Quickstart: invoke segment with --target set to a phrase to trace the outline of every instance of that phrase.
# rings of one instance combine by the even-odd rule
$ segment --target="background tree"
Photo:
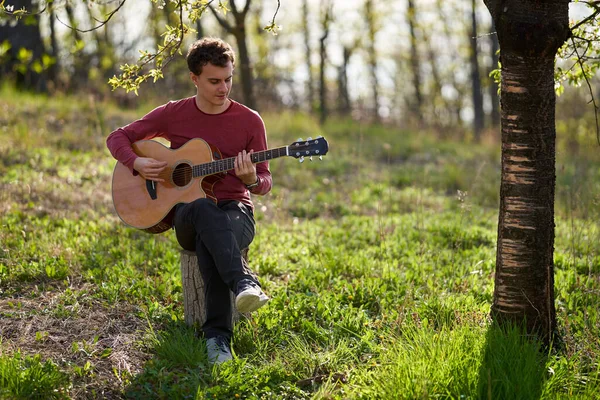
[[[353,48],[347,46],[343,46],[342,63],[338,67],[338,110],[341,115],[349,115],[351,112],[351,101],[348,86],[348,67],[351,56],[353,52]]]
[[[501,53],[502,72],[501,93],[502,165],[495,285],[492,309],[493,318],[501,324],[507,321],[524,324],[528,332],[538,334],[547,341],[551,339],[556,327],[554,296],[554,268],[553,264],[554,234],[555,150],[556,135],[555,118],[554,66],[556,53],[570,35],[568,1],[547,2],[515,0],[484,0],[496,25]]]
[[[240,9],[236,4],[235,0],[230,0],[229,5],[233,16],[234,24],[230,24],[225,17],[220,15],[213,6],[208,6],[219,23],[226,31],[234,36],[236,40],[239,62],[236,63],[240,70],[240,74],[243,97],[244,104],[250,108],[256,110],[257,106],[254,95],[252,66],[248,49],[247,39],[246,20],[252,1],[246,0],[244,6]]]
[[[368,40],[366,41],[367,61],[371,82],[370,82],[372,93],[372,104],[373,108],[372,117],[374,122],[380,122],[379,113],[380,102],[379,99],[379,84],[377,76],[377,64],[378,56],[376,50],[376,36],[378,29],[378,20],[374,2],[373,0],[365,0],[365,19],[367,26],[367,35]]]
[[[476,141],[479,141],[484,127],[484,120],[483,97],[479,61],[479,53],[477,41],[478,36],[477,19],[477,15],[476,11],[477,5],[477,0],[471,0],[471,19],[470,42],[470,61],[471,85],[473,109],[473,132]]]
[[[309,112],[313,110],[314,102],[314,86],[311,55],[312,57],[311,39],[309,21],[309,9],[308,0],[302,0],[302,31],[304,42],[305,61],[307,77],[306,85],[307,101]]]
[[[413,116],[419,124],[423,123],[422,113],[423,101],[422,91],[421,90],[422,82],[420,67],[420,60],[418,52],[418,40],[416,31],[417,23],[417,9],[416,11],[414,0],[407,0],[407,10],[406,15],[409,27],[410,37],[410,69],[412,76],[413,93],[414,97],[410,102],[411,106],[410,106]]]
[[[0,43],[8,43],[9,48],[6,59],[0,66],[0,77],[12,76],[14,71],[16,75],[15,84],[22,89],[41,91],[47,91],[47,70],[50,66],[52,61],[50,57],[45,56],[46,52],[40,31],[40,16],[36,11],[32,0],[22,0],[15,7],[33,11],[30,15],[18,20],[13,24],[0,24]]]
[[[322,32],[319,41],[319,54],[320,58],[319,75],[319,120],[321,124],[324,124],[328,116],[327,93],[327,85],[325,77],[325,71],[327,63],[327,39],[329,35],[333,14],[333,3],[331,0],[327,0],[321,3],[321,26]]]

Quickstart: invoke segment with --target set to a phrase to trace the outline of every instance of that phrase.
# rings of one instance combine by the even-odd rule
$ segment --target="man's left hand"
[[[247,152],[244,150],[239,153],[234,162],[234,169],[236,176],[246,185],[254,184],[257,180],[256,167],[254,163],[252,162],[251,157],[253,150]]]

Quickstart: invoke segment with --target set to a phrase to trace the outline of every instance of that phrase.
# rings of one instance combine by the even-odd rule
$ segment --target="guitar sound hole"
[[[177,165],[173,171],[173,176],[172,174],[173,181],[176,186],[181,187],[186,186],[192,179],[192,167],[188,164],[184,163]]]

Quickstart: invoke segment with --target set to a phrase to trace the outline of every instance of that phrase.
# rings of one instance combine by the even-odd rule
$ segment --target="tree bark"
[[[555,117],[554,64],[556,51],[569,36],[568,0],[549,2],[514,0],[503,1],[485,0],[497,28],[502,61],[501,107],[502,151],[502,168],[494,298],[491,311],[493,318],[501,324],[509,321],[524,325],[528,333],[538,335],[546,342],[550,341],[556,327],[553,262],[554,236],[555,152]]]
[[[477,43],[477,33],[478,35],[476,12],[476,0],[472,0],[471,15],[470,50],[471,78],[471,82],[473,109],[473,127],[474,137],[476,141],[479,141],[484,127],[484,122],[483,97],[479,63],[479,55]]]

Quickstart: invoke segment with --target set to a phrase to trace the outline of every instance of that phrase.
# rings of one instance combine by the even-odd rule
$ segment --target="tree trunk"
[[[34,64],[42,65],[42,56],[45,52],[44,44],[42,40],[39,26],[40,22],[39,16],[34,13],[37,11],[37,6],[34,7],[32,0],[24,0],[14,5],[16,10],[24,7],[28,12],[35,14],[19,20],[14,24],[8,22],[0,26],[0,43],[7,41],[10,43],[11,47],[8,53],[8,59],[0,65],[0,78],[8,76],[15,76],[14,80],[17,87],[28,90],[32,90],[40,92],[47,90],[46,71],[36,72],[34,69]],[[31,58],[28,60],[19,59],[19,50],[24,49],[31,51]]]
[[[343,59],[342,63],[338,68],[338,110],[341,115],[349,115],[351,112],[351,105],[349,93],[348,88],[348,73],[347,73],[349,61],[353,50],[346,46],[343,46]]]
[[[319,92],[320,108],[319,121],[322,126],[325,122],[328,115],[328,111],[326,95],[325,68],[327,59],[326,50],[326,42],[329,32],[332,10],[332,3],[329,1],[321,5],[322,9],[322,17],[321,19],[323,32],[319,40],[320,46],[319,51],[320,57],[319,80]]]
[[[474,137],[477,142],[479,141],[484,127],[484,121],[483,98],[481,81],[479,63],[479,55],[477,43],[477,35],[476,0],[472,0],[471,17],[470,57],[471,71],[472,96],[473,106],[473,127]]]
[[[314,108],[314,89],[312,71],[312,66],[311,57],[312,51],[310,41],[309,16],[308,0],[303,0],[302,7],[302,25],[305,49],[305,59],[307,71],[307,83],[306,83],[308,99],[308,108],[309,112],[313,112]]]
[[[448,125],[451,120],[448,115],[444,116],[445,112],[450,113],[448,105],[442,95],[442,81],[438,67],[436,57],[437,55],[430,37],[426,28],[423,32],[423,41],[427,49],[427,55],[431,70],[430,97],[430,112],[426,114],[432,119],[432,124],[437,128],[441,130],[442,126]]]
[[[452,87],[456,90],[457,94],[454,100],[450,100],[446,101],[449,117],[449,122],[457,125],[458,126],[462,126],[462,121],[461,114],[463,106],[463,99],[466,98],[465,90],[462,85],[458,81],[455,73],[451,73],[448,79]],[[453,17],[446,14],[444,10],[444,2],[441,0],[436,0],[436,9],[439,15],[439,19],[443,22],[443,31],[445,36],[449,38],[454,36],[454,32],[450,29],[451,23],[454,19]]]
[[[53,82],[55,87],[58,84],[59,78],[60,65],[59,60],[59,48],[57,40],[55,21],[56,21],[54,6],[54,2],[48,3],[49,11],[49,18],[48,22],[50,29],[50,54],[53,59],[53,63],[49,70],[49,79]]]
[[[368,56],[368,63],[371,80],[372,91],[373,113],[372,115],[374,122],[380,122],[379,113],[379,97],[378,90],[377,67],[376,43],[375,43],[377,28],[376,16],[374,8],[373,0],[366,0],[365,5],[365,11],[368,28],[368,42],[367,46]]]
[[[246,17],[251,5],[251,0],[247,0],[242,10],[239,11],[234,0],[228,3],[231,8],[231,13],[234,17],[235,25],[230,25],[225,18],[220,16],[212,6],[208,6],[221,26],[229,33],[235,37],[239,56],[239,63],[243,98],[245,106],[257,111],[257,106],[254,95],[253,88],[253,80],[251,63],[247,45],[246,22]]]
[[[485,0],[497,28],[501,51],[502,73],[501,96],[502,164],[495,287],[491,313],[493,318],[501,324],[509,321],[524,325],[528,333],[540,335],[546,343],[551,339],[556,327],[553,266],[555,169],[555,115],[554,64],[556,52],[569,35],[568,16],[568,1],[549,2],[514,0],[503,1]]]
[[[237,29],[234,34],[237,43],[239,55],[242,89],[245,106],[257,111],[256,103],[254,97],[252,81],[252,69],[246,39],[246,34],[245,25],[237,26]]]
[[[204,36],[204,31],[201,19],[202,18],[198,18],[196,21],[196,26],[195,28],[197,32],[196,37],[198,40],[203,38]]]
[[[202,326],[206,320],[206,309],[205,286],[200,272],[197,258],[195,253],[190,251],[182,250],[180,256],[180,263],[182,279],[182,283],[184,306],[184,321],[189,326],[203,327]],[[232,320],[233,324],[240,319],[240,314],[235,307],[235,296],[231,292]]]
[[[423,101],[421,89],[421,82],[420,65],[417,46],[416,27],[416,9],[414,4],[414,0],[408,0],[407,16],[409,25],[410,37],[410,62],[413,78],[414,100],[412,108],[412,113],[414,117],[419,123],[423,122],[422,114],[421,112]]]

